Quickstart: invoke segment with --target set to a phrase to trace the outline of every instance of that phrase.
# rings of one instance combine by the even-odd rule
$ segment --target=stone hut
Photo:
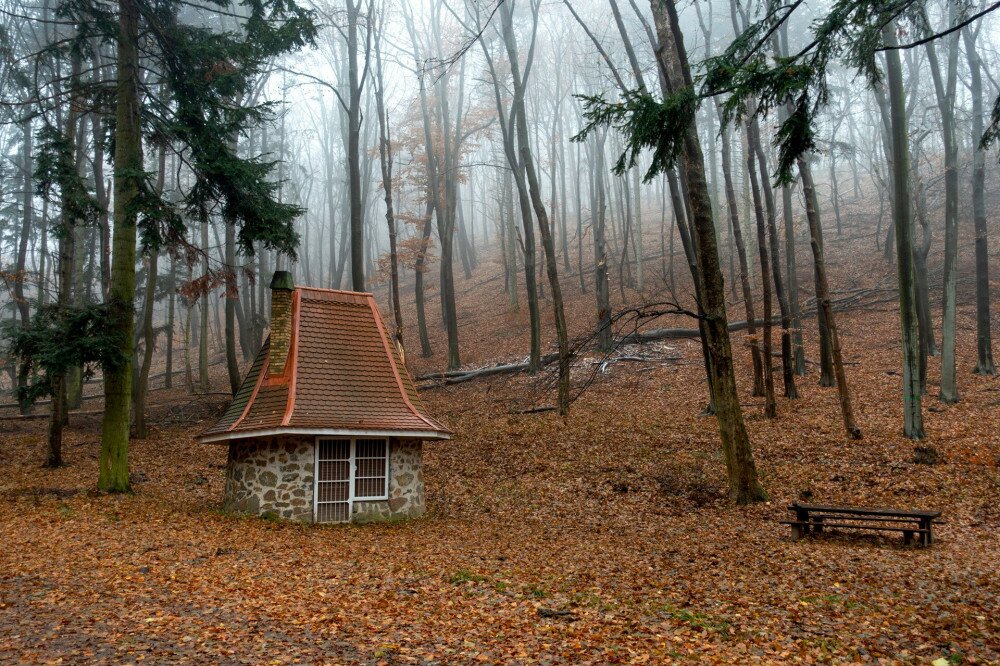
[[[293,286],[290,272],[275,272],[271,286],[271,332],[224,415],[196,439],[203,443],[229,446],[224,501],[226,510],[312,522],[363,522],[420,516],[425,510],[421,449],[424,441],[450,438],[450,430],[426,414],[396,344],[389,338],[372,294]]]

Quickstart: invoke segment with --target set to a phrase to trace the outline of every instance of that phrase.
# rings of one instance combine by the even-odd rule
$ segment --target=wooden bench
[[[877,509],[853,507],[813,505],[794,502],[787,509],[795,514],[794,520],[784,520],[780,523],[790,525],[792,529],[792,538],[796,540],[810,533],[820,533],[826,528],[836,528],[859,529],[888,532],[902,532],[905,544],[910,544],[916,536],[922,546],[929,546],[933,541],[933,526],[940,515],[941,511],[909,511],[889,509]]]

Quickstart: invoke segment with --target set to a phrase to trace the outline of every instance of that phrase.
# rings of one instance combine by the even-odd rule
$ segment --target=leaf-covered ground
[[[541,380],[524,376],[486,379],[424,392],[430,411],[452,425],[455,439],[425,446],[429,515],[415,521],[365,527],[282,524],[220,512],[226,450],[192,442],[221,406],[222,395],[192,399],[181,390],[153,391],[154,436],[131,449],[134,496],[105,496],[94,493],[100,415],[76,415],[67,436],[65,469],[43,471],[44,421],[0,420],[0,661],[10,663],[512,663],[537,664],[674,663],[931,663],[997,663],[1000,659],[1000,432],[1000,380],[971,375],[974,323],[968,306],[959,312],[961,404],[944,408],[936,400],[937,365],[932,361],[925,425],[940,459],[933,466],[914,463],[914,444],[900,437],[898,323],[891,304],[841,316],[845,353],[864,440],[851,442],[842,433],[835,389],[819,388],[814,363],[799,384],[801,400],[779,400],[779,419],[763,420],[760,401],[750,397],[744,336],[736,336],[742,394],[758,466],[771,502],[735,508],[726,499],[715,421],[702,415],[704,382],[697,341],[673,341],[628,352],[646,359],[613,363],[579,399],[565,424],[553,413],[515,413],[553,399]],[[789,502],[802,497],[817,502],[941,509],[945,520],[931,549],[903,547],[898,539],[838,534],[792,542],[782,520]],[[523,314],[508,314],[498,280],[478,300],[463,301],[463,329],[470,365],[511,360],[525,349]],[[892,274],[891,266],[869,270],[842,266],[840,283],[850,289],[852,270],[869,286]],[[593,294],[572,296],[571,322],[578,333],[586,329]],[[581,384],[597,366],[590,357],[579,360],[574,379]],[[440,358],[411,359],[417,372],[440,368]],[[816,359],[812,320],[806,322],[807,357]],[[433,331],[438,354],[444,341]]]

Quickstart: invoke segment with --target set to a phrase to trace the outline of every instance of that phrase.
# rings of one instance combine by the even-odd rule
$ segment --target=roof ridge
[[[317,287],[307,286],[297,286],[294,291],[313,291],[325,293],[330,293],[350,295],[374,297],[373,292],[364,292]]]

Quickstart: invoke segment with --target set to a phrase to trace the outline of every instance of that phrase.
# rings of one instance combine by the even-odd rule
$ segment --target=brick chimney
[[[271,293],[271,310],[269,360],[269,376],[279,376],[283,374],[288,357],[291,339],[292,317],[292,298],[294,287],[292,274],[287,271],[275,271],[270,285]]]

